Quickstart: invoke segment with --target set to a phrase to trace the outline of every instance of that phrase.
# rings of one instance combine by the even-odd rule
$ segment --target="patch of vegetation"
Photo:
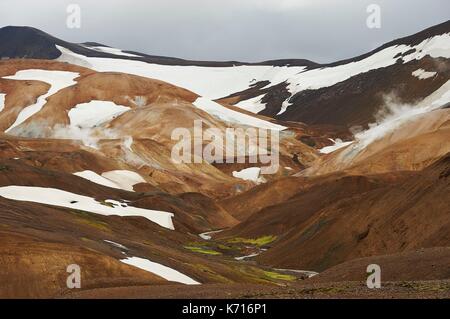
[[[254,239],[240,238],[241,237],[233,238],[228,240],[229,243],[237,243],[248,244],[261,247],[271,243],[277,239],[277,236],[269,235],[265,236]]]
[[[112,231],[108,224],[102,221],[98,220],[94,214],[82,211],[74,210],[76,211],[71,211],[71,213],[76,214],[77,217],[76,220],[78,223],[90,226],[99,230],[107,232],[111,232]]]
[[[222,250],[234,250],[237,248],[228,246],[221,244],[217,244],[217,248],[221,249]]]
[[[217,251],[202,247],[194,246],[184,246],[184,248],[189,250],[193,252],[205,254],[210,255],[222,255],[222,253],[218,252]]]
[[[237,275],[242,278],[239,282],[243,282],[243,281],[256,283],[259,284],[275,284],[279,285],[281,281],[287,282],[285,281],[291,282],[297,280],[296,276],[283,274],[279,273],[269,270],[263,269],[253,266],[242,265],[237,267],[233,266],[232,268]]]
[[[9,171],[10,169],[10,167],[5,165],[0,165],[0,171]]]
[[[264,275],[269,278],[277,280],[294,281],[296,280],[296,277],[291,275],[283,274],[271,271],[263,271]]]
[[[217,273],[211,269],[207,266],[203,264],[194,264],[189,266],[192,266],[195,270],[199,271],[198,270],[204,273],[213,281],[220,283],[231,283],[233,282],[229,279]]]
[[[111,208],[115,208],[114,204],[107,202],[103,200],[104,201],[99,201],[100,204],[104,206],[110,207]]]
[[[103,222],[93,220],[79,219],[77,221],[82,224],[84,224],[102,231],[109,232],[111,232],[111,230],[107,224]]]

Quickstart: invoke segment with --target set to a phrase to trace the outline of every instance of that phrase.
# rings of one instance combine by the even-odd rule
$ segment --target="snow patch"
[[[419,60],[428,55],[435,58],[439,57],[450,58],[450,32],[424,40],[419,44],[413,47],[406,45],[398,45],[386,48],[362,60],[332,67],[326,67],[302,72],[288,79],[288,89],[292,96],[299,92],[306,90],[313,90],[332,86],[359,74],[366,73],[373,70],[391,66],[397,63],[398,58],[397,56],[411,50],[415,49],[415,52],[403,57],[403,64],[415,60]],[[281,110],[278,115],[283,114],[287,109],[290,104],[287,99],[283,105]]]
[[[337,150],[345,147],[353,143],[353,141],[344,142],[340,139],[336,139],[336,140],[331,139],[332,142],[333,140],[334,145],[324,147],[319,150],[320,153],[324,154],[328,154],[333,152]]]
[[[200,283],[176,270],[158,263],[153,262],[147,259],[136,257],[128,257],[128,258],[120,260],[121,262],[138,268],[152,273],[169,281],[176,282],[188,285],[199,285]]]
[[[2,112],[4,108],[5,104],[5,102],[6,94],[2,93],[0,93],[0,112]]]
[[[72,175],[75,175],[90,181],[94,183],[108,187],[117,189],[121,189],[121,187],[115,183],[108,179],[102,176],[101,176],[94,172],[89,170],[85,170],[87,171],[77,172]]]
[[[119,205],[105,205],[92,198],[57,189],[49,188],[26,186],[7,186],[5,187],[0,187],[0,196],[8,199],[28,202],[32,202],[49,205],[70,208],[76,210],[84,211],[107,216],[115,215],[124,217],[137,216],[143,217],[165,228],[174,230],[172,219],[174,215],[168,212],[144,209]]]
[[[223,106],[218,103],[203,97],[199,97],[193,104],[198,108],[218,118],[223,121],[231,123],[236,123],[241,125],[245,125],[253,127],[261,128],[269,130],[280,131],[286,129],[286,127],[279,125],[245,114],[229,109]]]
[[[84,46],[87,48],[95,51],[100,52],[121,56],[134,57],[141,57],[141,56],[129,53],[124,52],[121,50],[116,48],[100,46]]]
[[[94,100],[87,103],[82,103],[77,105],[69,111],[68,115],[70,119],[70,125],[82,128],[91,128],[96,127],[106,122],[109,122],[130,109],[129,107],[118,105],[110,101],[102,101]]]
[[[385,97],[385,107],[377,116],[377,122],[369,125],[369,129],[355,134],[355,142],[342,153],[342,158],[347,158],[355,155],[372,143],[376,141],[399,128],[402,125],[412,120],[418,116],[440,108],[450,103],[450,80],[437,90],[416,105],[401,104],[397,103],[393,97]]]
[[[420,68],[412,73],[412,75],[420,79],[421,80],[427,79],[433,77],[438,73],[436,72],[428,72],[423,69]]]
[[[211,240],[212,238],[211,234],[212,235],[213,234],[222,232],[224,230],[214,230],[216,231],[211,231],[199,234],[199,238],[200,237],[205,240]]]
[[[74,80],[75,78],[79,77],[79,73],[60,71],[52,71],[36,69],[30,69],[28,70],[24,70],[18,71],[15,75],[11,76],[3,77],[4,79],[19,80],[28,80],[41,81],[50,84],[51,86],[48,92],[38,98],[35,104],[25,107],[19,114],[16,120],[5,132],[9,133],[14,128],[26,121],[29,118],[40,111],[47,102],[47,98],[63,89],[76,84]]]
[[[241,261],[249,258],[255,257],[261,254],[259,253],[254,253],[244,256],[239,257],[235,257],[235,260]]]
[[[107,172],[101,174],[102,176],[103,177],[113,182],[119,186],[121,188],[128,191],[134,191],[133,186],[140,183],[146,183],[148,182],[139,175],[139,174],[132,171],[124,170],[116,170]]]
[[[117,243],[113,241],[108,240],[104,240],[104,242],[108,243],[118,248],[125,250],[129,250],[128,248],[121,244]]]
[[[249,99],[238,102],[240,103],[235,104],[235,106],[247,111],[257,114],[262,111],[266,108],[266,104],[261,102],[262,98],[266,95],[262,95]]]
[[[284,81],[288,78],[304,70],[305,66],[298,67],[250,66],[212,67],[161,65],[137,61],[106,58],[97,58],[87,57],[73,52],[63,47],[56,45],[57,49],[63,54],[56,60],[78,65],[87,64],[93,69],[100,72],[121,72],[160,80],[189,90],[201,96],[214,100],[245,90],[258,81],[270,81],[270,86],[278,84]]]
[[[232,176],[233,174],[233,177],[249,181],[252,181],[256,183],[260,183],[264,182],[264,179],[260,176],[261,170],[261,168],[257,167],[250,167],[252,168],[247,168],[240,171],[233,171]]]
[[[134,141],[132,136],[128,136],[123,139],[123,144],[125,148],[131,152],[133,152],[132,147],[132,145]]]

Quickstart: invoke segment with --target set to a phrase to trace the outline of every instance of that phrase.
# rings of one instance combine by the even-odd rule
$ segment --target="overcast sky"
[[[450,19],[450,0],[444,0],[106,0],[0,0],[0,26],[13,25],[26,25],[35,27],[70,42],[94,41],[124,49],[159,55],[201,60],[235,60],[253,62],[271,59],[290,58],[304,58],[319,62],[330,62],[359,55],[393,39],[412,34],[428,27]],[[66,28],[67,5],[75,2],[81,6],[81,29]],[[372,3],[381,5],[381,29],[370,29],[366,26],[367,6]]]

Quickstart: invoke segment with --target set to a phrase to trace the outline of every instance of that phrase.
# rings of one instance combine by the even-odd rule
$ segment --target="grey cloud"
[[[226,60],[257,61],[284,58],[304,58],[319,62],[330,62],[359,55],[395,38],[408,35],[449,19],[450,2],[446,0],[357,0],[193,0],[115,0],[103,1],[81,0],[0,0],[0,25],[27,25],[36,27],[65,40],[75,42],[94,41],[125,49],[160,55],[202,60]],[[69,3],[78,3],[82,10],[82,29],[69,29],[65,27],[66,8]],[[367,29],[365,22],[367,17],[366,8],[371,3],[380,4],[382,11],[382,29]]]

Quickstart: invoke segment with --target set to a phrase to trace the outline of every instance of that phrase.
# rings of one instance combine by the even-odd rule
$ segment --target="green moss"
[[[269,271],[263,271],[264,275],[269,278],[277,280],[294,281],[296,280],[296,277],[291,275],[283,274],[275,272]]]
[[[265,236],[254,239],[238,238],[234,238],[227,241],[230,243],[236,243],[249,244],[257,246],[263,246],[268,244],[271,243],[277,239],[277,236],[269,235],[267,236]]]
[[[96,216],[94,214],[82,211],[74,210],[75,211],[71,211],[71,213],[76,215],[77,216],[76,221],[77,222],[81,224],[87,225],[96,229],[107,232],[111,232],[112,231],[108,224],[102,221],[98,220]]]
[[[233,247],[232,247],[221,244],[218,244],[217,247],[218,248],[222,250],[233,250],[237,248]]]
[[[115,208],[115,206],[111,203],[104,201],[103,201],[98,202],[102,205],[112,208]]]
[[[204,247],[188,246],[184,246],[184,248],[189,250],[193,252],[205,254],[210,255],[222,255],[222,253],[210,249],[202,248]]]
[[[237,267],[233,267],[235,272],[238,276],[242,278],[241,282],[243,281],[256,283],[261,284],[278,284],[282,281],[287,281],[291,282],[297,280],[297,277],[290,275],[283,274],[268,270],[255,267],[256,266],[242,266]]]
[[[102,231],[109,232],[111,232],[111,230],[107,224],[103,222],[93,220],[79,219],[78,218],[77,222],[84,224]]]
[[[207,266],[203,264],[192,264],[194,265],[189,265],[192,266],[196,271],[200,271],[205,274],[210,279],[215,282],[222,283],[231,283],[233,282],[229,279],[217,273]]]

